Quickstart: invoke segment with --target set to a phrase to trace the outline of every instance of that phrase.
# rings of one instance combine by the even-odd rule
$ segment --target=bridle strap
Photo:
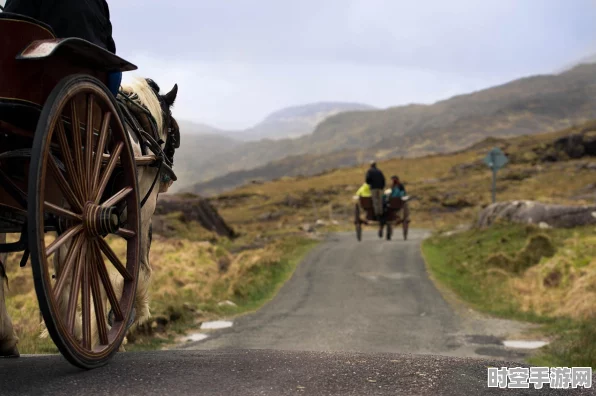
[[[153,190],[158,179],[160,175],[163,162],[164,161],[159,161],[159,163],[156,175],[153,181],[151,186],[145,196],[141,202],[141,208],[143,208]]]

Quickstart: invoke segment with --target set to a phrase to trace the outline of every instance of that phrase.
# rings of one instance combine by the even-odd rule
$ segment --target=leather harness
[[[121,111],[124,121],[128,126],[138,140],[143,155],[147,155],[150,150],[156,157],[155,162],[149,166],[157,166],[158,170],[150,188],[141,202],[141,207],[143,207],[149,197],[155,186],[159,177],[162,176],[162,181],[176,180],[177,178],[171,168],[173,164],[173,156],[169,156],[167,153],[173,153],[173,149],[170,146],[176,147],[177,143],[172,128],[168,128],[168,135],[166,143],[159,136],[158,127],[156,121],[147,108],[138,102],[138,98],[137,94],[120,91],[116,98]],[[165,143],[165,149],[160,148],[163,143]]]

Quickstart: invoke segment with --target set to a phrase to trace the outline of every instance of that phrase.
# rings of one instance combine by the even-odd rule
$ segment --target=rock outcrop
[[[225,221],[207,199],[191,194],[183,194],[179,195],[162,195],[158,200],[155,214],[157,217],[171,213],[177,212],[181,213],[180,220],[184,222],[197,221],[203,228],[214,232],[221,236],[232,238],[236,236],[235,232]],[[159,229],[155,230],[156,225],[154,220],[154,232],[159,234]]]
[[[541,225],[544,229],[546,227],[569,228],[592,224],[596,224],[596,206],[573,206],[546,204],[534,201],[511,201],[492,204],[481,211],[477,223],[477,227],[483,228],[491,225],[496,221],[507,221],[517,223]]]

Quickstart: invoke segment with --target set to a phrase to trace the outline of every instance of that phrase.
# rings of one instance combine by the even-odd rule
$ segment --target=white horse
[[[149,251],[151,240],[151,219],[154,213],[159,193],[166,192],[173,182],[156,173],[161,171],[157,167],[137,166],[137,174],[140,198],[147,198],[141,210],[141,241],[139,277],[134,306],[136,312],[135,319],[135,324],[142,324],[150,317],[149,300],[149,289],[152,271],[149,259]],[[174,151],[179,145],[179,134],[178,125],[172,116],[171,110],[177,95],[177,85],[165,95],[159,94],[159,87],[150,79],[134,78],[130,83],[121,85],[121,90],[149,111],[155,121],[158,136],[161,141],[161,147],[167,155],[173,157]],[[7,282],[5,272],[2,263],[6,263],[6,254],[2,254],[0,260],[0,356],[19,357],[18,340],[6,308],[4,287]],[[128,132],[135,157],[143,155],[141,144],[135,133],[127,126]],[[55,255],[55,264],[58,269],[64,260],[69,246],[65,244],[60,250],[60,254]],[[65,287],[65,291],[61,297],[61,305],[67,306],[68,292]],[[122,284],[116,279],[114,287],[116,294],[121,294]],[[146,131],[150,126],[147,120],[137,119]],[[93,340],[97,341],[97,326],[93,326]],[[6,234],[0,234],[0,243],[6,242]],[[157,177],[157,184],[152,187]]]

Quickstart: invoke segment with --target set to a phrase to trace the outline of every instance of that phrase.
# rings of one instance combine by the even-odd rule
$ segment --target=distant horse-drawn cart
[[[410,221],[408,203],[409,197],[391,197],[385,206],[382,219],[376,221],[373,209],[372,197],[358,197],[358,201],[355,205],[355,215],[354,220],[356,231],[357,240],[361,242],[362,234],[362,226],[373,224],[378,225],[379,229],[379,237],[383,237],[383,229],[386,225],[386,231],[385,235],[387,240],[391,240],[393,232],[393,228],[397,226],[402,225],[404,240],[407,240],[408,228]],[[364,212],[365,216],[363,219],[360,212]]]

